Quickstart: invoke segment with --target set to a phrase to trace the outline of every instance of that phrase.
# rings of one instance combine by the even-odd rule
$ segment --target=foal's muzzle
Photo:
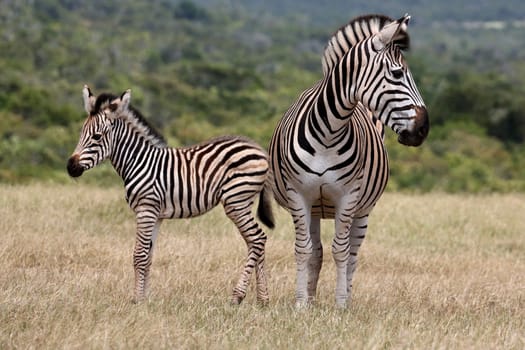
[[[79,156],[76,154],[70,157],[67,163],[67,168],[68,174],[72,177],[78,177],[82,175],[84,171],[84,168],[80,165],[79,160]]]

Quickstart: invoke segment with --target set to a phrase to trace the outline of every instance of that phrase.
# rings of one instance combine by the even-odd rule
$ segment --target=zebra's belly
[[[169,200],[165,202],[160,214],[160,218],[164,219],[183,218],[189,218],[199,216],[204,214],[208,212],[220,203],[218,202],[200,203],[196,201],[195,202],[189,201],[171,201]]]
[[[369,212],[372,208],[383,191],[385,185],[377,186],[372,186],[367,182],[369,174],[368,169],[362,169],[352,177],[341,180],[337,180],[333,174],[326,173],[322,176],[310,175],[306,176],[303,174],[301,180],[293,183],[288,183],[289,187],[287,204],[292,206],[297,204],[297,195],[301,196],[303,204],[311,208],[311,216],[326,219],[333,219],[338,211],[342,211],[355,214]]]
[[[331,195],[329,195],[323,191],[323,186],[319,190],[319,196],[311,201],[311,216],[324,219],[332,219],[335,217],[338,210],[342,210],[348,213],[356,214],[369,212],[373,207],[377,201],[370,201],[368,197],[363,195],[359,185],[355,184],[350,188],[341,189]],[[377,198],[381,195],[379,194]]]
[[[331,174],[325,174],[323,177],[313,176],[308,180],[296,185],[295,190],[301,193],[307,205],[311,206],[311,216],[328,219],[334,218],[337,210],[343,207],[354,207],[359,198],[359,189],[361,186],[361,181],[357,173],[352,181],[337,181],[335,177]]]

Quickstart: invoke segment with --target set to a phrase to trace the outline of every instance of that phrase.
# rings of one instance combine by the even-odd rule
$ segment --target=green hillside
[[[97,93],[104,91],[119,93],[128,88],[132,89],[133,103],[175,146],[194,143],[219,134],[244,134],[267,146],[278,119],[300,93],[321,77],[320,57],[328,36],[353,16],[370,11],[396,16],[408,12],[414,15],[410,30],[414,45],[407,57],[429,110],[432,126],[428,142],[418,149],[409,149],[396,144],[392,131],[387,140],[392,168],[391,190],[498,191],[525,190],[525,57],[520,20],[525,18],[525,4],[510,1],[503,4],[481,1],[475,9],[468,6],[450,14],[451,4],[419,1],[400,1],[383,4],[378,1],[356,1],[345,11],[346,1],[332,1],[329,6],[310,1],[271,1],[263,2],[227,1],[129,1],[125,3],[102,1],[45,0],[41,1],[0,1],[0,182],[22,182],[35,180],[70,181],[65,172],[65,162],[75,146],[84,114],[81,97],[82,85],[87,84]],[[84,181],[103,182],[119,180],[106,168],[91,171]]]
[[[355,16],[364,13],[387,13],[392,16],[400,16],[407,12],[416,17],[422,23],[434,22],[471,21],[523,20],[525,15],[525,4],[519,0],[509,0],[503,1],[483,0],[473,1],[463,0],[457,1],[445,0],[441,1],[423,0],[397,0],[393,1],[375,0],[332,0],[328,1],[310,0],[299,1],[295,0],[267,0],[263,1],[251,0],[195,0],[195,3],[205,6],[218,6],[242,9],[247,11],[268,14],[272,16],[284,16],[302,18],[310,22],[314,22],[318,24],[331,24],[335,21],[345,21],[347,16]]]

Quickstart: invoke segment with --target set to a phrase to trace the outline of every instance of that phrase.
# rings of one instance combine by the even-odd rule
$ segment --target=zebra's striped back
[[[153,247],[162,219],[194,217],[203,214],[221,203],[227,215],[237,227],[248,247],[248,256],[244,269],[232,295],[232,303],[239,304],[245,296],[251,273],[255,269],[257,288],[257,300],[262,303],[268,303],[267,285],[264,270],[264,259],[266,235],[253,217],[252,210],[256,197],[260,195],[258,214],[262,222],[273,229],[273,219],[268,191],[270,174],[268,155],[261,147],[247,138],[236,136],[219,137],[193,146],[178,148],[167,147],[163,137],[151,127],[138,111],[129,106],[130,90],[118,97],[107,93],[95,98],[86,86],[83,91],[85,106],[88,116],[83,126],[78,145],[68,161],[67,169],[71,176],[78,177],[86,170],[94,167],[105,159],[109,159],[117,172],[123,179],[126,192],[126,199],[137,216],[137,231],[134,255],[135,281],[135,298],[140,299],[146,297]]]

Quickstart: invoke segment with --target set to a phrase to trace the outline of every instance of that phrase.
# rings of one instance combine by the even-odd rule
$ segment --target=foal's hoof
[[[242,302],[244,298],[244,296],[233,296],[231,300],[231,305],[240,305]]]
[[[269,299],[267,298],[265,299],[257,299],[257,305],[261,307],[268,307],[269,305]]]
[[[138,304],[142,303],[146,300],[146,296],[134,296],[131,301],[133,305],[134,304]]]

